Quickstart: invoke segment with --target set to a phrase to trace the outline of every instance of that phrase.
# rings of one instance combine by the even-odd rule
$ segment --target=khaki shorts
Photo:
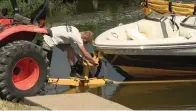
[[[43,36],[44,38],[44,43],[48,45],[47,46],[51,48],[56,46],[58,48],[63,51],[65,51],[69,48],[71,48],[71,44],[67,43],[57,43],[57,46],[56,43],[55,44],[51,38],[50,33],[49,35],[45,35]]]
[[[60,49],[61,51],[65,51],[69,48],[73,48],[71,46],[71,44],[58,44],[56,47]]]

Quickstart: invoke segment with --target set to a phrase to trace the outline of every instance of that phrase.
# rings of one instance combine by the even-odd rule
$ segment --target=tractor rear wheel
[[[31,42],[22,40],[20,41],[15,41],[4,46],[0,48],[0,96],[2,99],[14,102],[18,102],[27,96],[33,96],[39,93],[47,84],[47,79],[48,81],[50,71],[49,64],[46,53],[42,50],[42,48]]]

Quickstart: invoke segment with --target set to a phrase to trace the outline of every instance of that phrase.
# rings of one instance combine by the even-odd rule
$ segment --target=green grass
[[[30,106],[22,104],[9,102],[7,101],[0,100],[0,109],[3,110],[43,110],[45,109],[37,106]]]

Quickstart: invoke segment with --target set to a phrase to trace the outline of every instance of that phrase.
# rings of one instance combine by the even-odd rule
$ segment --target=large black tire
[[[49,62],[46,54],[42,49],[42,48],[37,45],[32,43],[33,42],[26,41],[20,40],[22,41],[15,41],[4,46],[0,48],[0,95],[1,99],[2,99],[14,102],[20,102],[24,97],[37,95],[41,90],[42,92],[44,88],[47,84],[48,79],[50,75],[50,71]],[[17,83],[13,78],[22,74],[21,70],[25,72],[23,75],[28,74],[28,73],[32,75],[32,74],[36,75],[36,79],[29,79],[27,83],[31,83],[31,86],[27,87],[29,85],[24,86],[26,89],[19,88],[13,83]],[[34,64],[34,66],[38,69],[36,70],[30,66],[27,66],[24,62],[22,66],[22,61],[23,59],[29,65]],[[21,61],[21,63],[18,67],[16,64],[19,64]],[[26,79],[30,78],[30,76],[29,76],[24,79]],[[34,71],[39,71],[38,73]],[[23,85],[19,86],[23,87]],[[22,68],[20,67],[25,66]],[[29,59],[24,59],[27,58]]]

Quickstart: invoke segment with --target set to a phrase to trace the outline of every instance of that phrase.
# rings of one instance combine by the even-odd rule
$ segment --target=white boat
[[[181,15],[168,15],[160,14],[155,16],[153,15],[147,16],[147,17],[136,22],[118,26],[104,32],[97,37],[95,41],[94,45],[98,51],[104,52],[106,59],[114,66],[119,66],[118,69],[121,69],[130,75],[137,77],[172,77],[196,76],[196,65],[194,61],[196,60],[196,16],[194,15],[187,16]]]

